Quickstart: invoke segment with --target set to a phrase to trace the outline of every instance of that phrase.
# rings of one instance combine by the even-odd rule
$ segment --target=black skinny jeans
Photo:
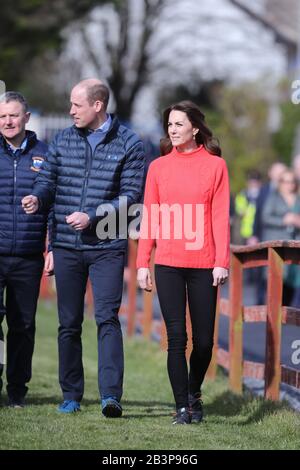
[[[213,284],[212,269],[180,268],[162,265],[155,265],[155,272],[156,286],[163,317],[166,324],[168,340],[168,358],[167,363],[169,376],[177,408],[188,407],[188,393],[193,394],[200,391],[203,380],[211,359],[212,352],[217,289]],[[186,321],[186,302],[187,298],[191,316],[193,349],[190,358],[190,369],[189,373],[185,354],[187,342]]]

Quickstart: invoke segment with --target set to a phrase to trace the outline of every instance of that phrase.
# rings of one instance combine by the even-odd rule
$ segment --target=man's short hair
[[[88,102],[92,105],[95,101],[99,100],[99,101],[103,102],[106,110],[108,104],[109,98],[109,90],[107,86],[103,84],[95,84],[87,87],[87,96]]]
[[[21,93],[13,91],[10,91],[6,92],[0,96],[0,103],[3,102],[8,103],[12,101],[16,101],[20,103],[22,106],[25,113],[27,113],[29,109],[29,107],[27,102],[23,95]]]

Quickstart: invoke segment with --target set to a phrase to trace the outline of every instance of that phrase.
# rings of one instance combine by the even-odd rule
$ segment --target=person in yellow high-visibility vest
[[[247,174],[247,187],[236,195],[235,202],[235,211],[236,215],[240,217],[240,236],[243,243],[247,243],[247,241],[253,234],[253,229],[255,217],[256,207],[256,203],[262,183],[261,179],[261,175],[257,171],[253,170]]]

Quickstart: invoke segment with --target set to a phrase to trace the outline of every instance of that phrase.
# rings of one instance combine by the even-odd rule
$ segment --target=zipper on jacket
[[[99,145],[100,145],[105,141],[106,137],[110,131],[111,129],[107,132],[107,133],[103,141],[99,142],[96,146],[93,153],[91,147],[86,137],[84,137],[84,138],[86,142],[86,147],[88,148],[88,152],[86,160],[86,166],[84,176],[84,182],[81,200],[80,207],[80,212],[82,212],[82,210],[85,204],[86,195],[87,191],[87,187],[93,158]],[[79,248],[80,242],[80,234],[77,230],[76,236],[75,243],[76,248]]]
[[[85,204],[86,195],[87,191],[87,186],[90,172],[91,168],[93,155],[92,153],[92,149],[88,142],[89,141],[85,138],[86,143],[86,147],[88,150],[86,161],[86,165],[84,175],[84,181],[83,188],[80,205],[79,212],[82,212],[82,210]],[[80,242],[80,237],[81,233],[77,230],[75,244],[76,248],[79,248]]]
[[[17,220],[17,160],[15,157],[13,167],[13,237],[12,250],[12,254],[16,253],[15,252],[16,246],[16,240]]]

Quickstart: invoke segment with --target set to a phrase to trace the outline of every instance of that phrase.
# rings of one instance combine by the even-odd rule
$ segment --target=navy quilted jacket
[[[0,136],[0,254],[5,255],[28,255],[40,253],[44,252],[47,226],[47,214],[40,213],[33,215],[26,215],[21,205],[21,201],[23,197],[31,193],[35,181],[40,167],[41,162],[45,159],[47,149],[47,145],[42,142],[37,140],[35,133],[26,130],[26,134],[28,139],[26,149],[18,155],[14,155],[10,150],[2,136]]]
[[[139,202],[142,193],[144,169],[144,149],[142,143],[134,132],[120,124],[115,116],[103,142],[98,144],[93,154],[86,137],[86,131],[73,126],[58,133],[49,147],[47,158],[39,174],[32,193],[38,197],[43,208],[54,202],[54,212],[52,232],[52,247],[62,247],[80,250],[90,250],[112,248],[116,249],[125,248],[128,240],[119,238],[99,239],[96,233],[97,222],[102,218],[96,215],[98,205],[107,203],[111,204],[117,214],[119,210],[119,196],[127,196],[127,206]],[[88,229],[81,231],[76,231],[65,222],[66,216],[76,211],[88,213],[92,223]]]

